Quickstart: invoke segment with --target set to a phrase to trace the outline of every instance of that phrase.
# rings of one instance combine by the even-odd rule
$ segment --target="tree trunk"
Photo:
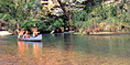
[[[57,0],[59,3],[66,17],[66,18],[68,22],[68,15],[61,1],[59,0]]]
[[[72,31],[73,23],[72,18],[71,20],[72,15],[70,10],[68,17],[69,16],[68,20],[69,18],[69,30]]]

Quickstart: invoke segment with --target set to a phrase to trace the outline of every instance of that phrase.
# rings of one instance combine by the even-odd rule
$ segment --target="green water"
[[[43,34],[43,41],[41,42],[32,42],[16,41],[17,37],[16,35],[3,37],[0,37],[0,65],[2,64],[3,65],[130,65],[129,59],[130,61],[130,34],[126,34],[110,35],[84,35],[66,34],[51,34],[53,35],[47,34]]]

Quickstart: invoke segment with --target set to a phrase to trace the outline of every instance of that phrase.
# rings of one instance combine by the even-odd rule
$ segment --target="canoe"
[[[18,41],[18,43],[23,43],[24,42],[26,44],[42,44],[42,41]]]
[[[40,34],[36,37],[24,38],[19,38],[20,41],[42,41],[42,34]]]
[[[24,43],[33,44],[42,44],[42,42],[40,41],[32,42],[34,41],[24,41]]]
[[[0,31],[0,36],[12,35],[13,34],[7,31]]]

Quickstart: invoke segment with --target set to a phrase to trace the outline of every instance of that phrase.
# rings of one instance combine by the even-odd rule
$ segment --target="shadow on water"
[[[129,49],[130,43],[129,45],[130,41],[130,34],[124,34],[108,35],[82,35],[66,34],[55,34],[51,35],[44,35],[44,43],[47,43],[43,45],[49,45],[49,44],[55,47],[56,46],[60,46],[60,49],[68,51],[66,50],[70,50],[84,52],[88,53],[103,54],[109,54],[122,55],[126,56],[127,57],[130,52]],[[123,51],[125,53],[123,54],[122,54]],[[126,54],[128,55],[123,55]]]
[[[114,55],[121,57],[126,57],[126,58],[130,56],[129,53],[130,55],[130,49],[129,51],[130,45],[130,34],[122,34],[106,35],[82,35],[66,34],[56,34],[52,36],[55,38],[51,38],[53,42],[52,44],[55,43],[54,46],[56,45],[57,46],[61,46],[60,49],[68,51],[71,50],[78,52],[90,54],[107,55],[105,56]],[[57,40],[56,42],[53,40]]]
[[[73,46],[74,42],[73,44],[73,34],[64,34],[64,43],[65,47],[64,48],[65,50],[69,50],[73,48],[70,47]]]

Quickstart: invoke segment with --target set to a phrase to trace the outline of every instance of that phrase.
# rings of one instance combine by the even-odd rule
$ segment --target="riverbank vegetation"
[[[70,0],[62,1],[58,0],[56,1],[60,4],[58,6],[54,5],[56,6],[51,7],[51,9],[47,8],[47,9],[42,8],[44,7],[43,3],[42,5],[39,0],[5,0],[1,0],[0,3],[1,4],[0,7],[0,30],[7,30],[16,34],[17,30],[22,29],[29,30],[29,32],[32,28],[37,27],[40,32],[49,32],[53,31],[57,32],[72,31],[76,32],[85,33],[89,34],[95,32],[102,32],[106,31],[113,32],[129,32],[130,30],[130,1],[126,0],[112,0],[108,1],[102,0],[88,0],[86,1],[82,0],[80,1],[76,0],[68,1]],[[57,11],[59,12],[56,12]]]

